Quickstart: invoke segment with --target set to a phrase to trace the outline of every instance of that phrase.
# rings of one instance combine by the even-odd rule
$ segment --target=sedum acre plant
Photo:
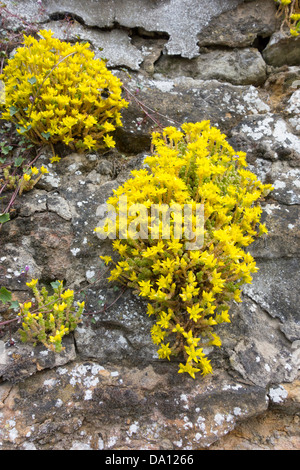
[[[279,17],[284,16],[281,26],[281,31],[284,32],[284,27],[287,27],[291,36],[295,37],[299,36],[300,32],[300,0],[274,0],[278,5],[278,9],[277,16]]]
[[[155,319],[151,332],[153,342],[157,345],[159,358],[168,359],[173,356],[180,358],[179,373],[188,372],[194,379],[197,371],[204,375],[212,373],[212,367],[206,355],[205,348],[222,345],[215,329],[219,324],[231,322],[229,311],[231,301],[241,302],[241,287],[246,283],[251,283],[253,273],[257,271],[256,263],[246,248],[258,237],[267,232],[265,225],[260,223],[262,210],[259,203],[273,187],[261,183],[254,174],[247,169],[246,154],[242,152],[235,152],[218,129],[211,127],[209,120],[198,123],[185,123],[180,131],[172,127],[165,128],[163,134],[153,133],[153,155],[145,159],[150,168],[132,171],[132,177],[115,191],[113,196],[107,201],[116,213],[115,224],[108,218],[101,227],[94,230],[113,239],[113,248],[118,252],[120,259],[111,271],[109,281],[118,281],[133,288],[140,296],[148,300],[147,313]],[[168,231],[164,228],[162,220],[158,224],[153,224],[153,205],[164,213],[171,207]],[[191,222],[191,229],[186,237],[185,231],[179,238],[180,227],[185,225],[188,217]],[[191,233],[198,235],[202,242],[195,247],[189,242]],[[187,205],[193,209],[182,217],[177,209]],[[204,207],[203,219],[194,215],[198,205]],[[108,264],[113,262],[110,256],[103,256],[103,260]],[[125,196],[127,203],[127,209],[120,203]]]
[[[20,304],[20,312],[18,314],[22,321],[22,326],[19,330],[20,337],[23,342],[31,342],[35,347],[38,342],[42,343],[45,347],[55,352],[60,352],[64,349],[62,346],[62,338],[76,328],[77,324],[81,322],[81,318],[84,307],[84,302],[77,302],[77,307],[74,306],[74,290],[64,290],[62,281],[55,281],[52,285],[54,292],[50,295],[45,287],[38,289],[38,279],[34,279],[26,285],[32,289],[36,302],[33,306],[31,301]]]
[[[24,36],[24,47],[18,48],[14,56],[9,60],[0,77],[5,85],[5,110],[2,114],[2,118],[14,122],[19,133],[23,134],[35,144],[41,144],[63,142],[74,150],[98,149],[110,147],[114,147],[115,143],[111,134],[117,126],[122,126],[120,110],[128,104],[121,96],[121,81],[106,68],[105,61],[94,58],[94,54],[89,48],[89,43],[77,43],[73,45],[52,37],[52,31],[40,30],[41,39],[37,40],[30,36]]]

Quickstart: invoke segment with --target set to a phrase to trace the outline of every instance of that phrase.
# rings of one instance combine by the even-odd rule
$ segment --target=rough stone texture
[[[214,17],[237,6],[242,0],[201,0],[203,2],[186,0],[170,0],[157,2],[142,0],[137,3],[133,0],[123,2],[119,0],[94,2],[90,0],[80,1],[63,0],[58,4],[54,0],[45,1],[47,12],[51,14],[61,12],[72,12],[80,17],[88,26],[111,27],[115,24],[128,28],[140,28],[148,32],[157,32],[167,33],[170,38],[166,46],[169,55],[175,55],[179,54],[184,57],[192,58],[198,55],[197,35],[210,21]]]
[[[6,448],[20,448],[66,450],[78,448],[96,450],[106,449],[149,450],[158,448],[157,438],[161,449],[193,449],[208,445],[217,440],[219,434],[224,434],[233,429],[236,422],[246,415],[256,415],[266,411],[268,400],[264,390],[254,385],[238,385],[223,373],[207,380],[196,383],[191,379],[186,381],[184,386],[174,378],[172,367],[148,367],[141,369],[102,366],[98,363],[88,361],[84,363],[75,363],[56,368],[54,372],[45,371],[10,390],[6,388],[3,393],[5,404],[1,414],[1,440]],[[22,409],[22,415],[15,414],[17,409]],[[64,433],[64,441],[59,437]],[[42,399],[44,406],[39,406]]]
[[[273,0],[258,0],[254,2],[244,2],[240,3],[232,15],[232,11],[226,12],[211,20],[208,25],[198,35],[198,44],[201,46],[225,46],[233,48],[238,48],[251,46],[258,43],[260,39],[267,38],[274,33],[278,24],[276,17],[276,6]]]
[[[132,44],[127,32],[123,30],[102,31],[91,29],[87,29],[78,22],[68,23],[65,21],[50,21],[46,26],[46,28],[52,31],[56,37],[62,40],[75,41],[79,39],[83,41],[87,40],[91,45],[95,51],[95,58],[107,58],[107,66],[111,67],[118,66],[124,66],[133,70],[139,70],[141,64],[144,58],[142,53],[134,46]]]
[[[167,78],[162,74],[156,74],[150,79],[140,74],[131,77],[129,82],[124,72],[118,74],[122,79],[131,94],[126,94],[126,98],[130,101],[130,106],[123,113],[125,127],[117,130],[119,150],[130,153],[143,151],[149,148],[150,142],[150,132],[157,126],[156,122],[150,119],[145,119],[145,114],[135,100],[146,103],[149,108],[145,109],[161,126],[172,125],[178,126],[183,122],[190,121],[194,122],[204,119],[209,119],[214,126],[219,126],[222,131],[227,133],[244,118],[249,115],[257,114],[263,118],[270,108],[258,91],[253,85],[245,86],[234,86],[229,83],[223,83],[216,80],[202,80],[181,76],[173,79]]]
[[[280,33],[276,32],[272,37],[269,43],[263,52],[263,57],[267,64],[277,67],[279,67],[286,64],[291,66],[300,65],[300,42],[299,38],[289,38],[284,36]]]
[[[74,340],[71,334],[70,336],[64,338],[63,343],[64,350],[61,353],[57,354],[45,348],[40,344],[33,348],[31,344],[17,345],[19,346],[13,345],[10,346],[2,341],[0,341],[0,376],[2,379],[11,383],[17,383],[34,374],[44,369],[51,369],[68,363],[76,358]]]
[[[176,60],[169,56],[162,56],[156,65],[156,71],[163,73],[169,77],[176,77],[181,74],[184,75],[190,75],[194,78],[206,80],[216,79],[224,82],[228,82],[237,85],[246,85],[250,84],[258,85],[266,82],[266,64],[257,49],[249,48],[244,48],[231,51],[218,50],[208,51],[202,54],[197,58],[191,61],[190,60],[181,58]]]
[[[0,332],[0,448],[5,450],[166,449],[278,449],[299,450],[299,379],[300,357],[299,280],[299,138],[300,132],[299,105],[300,67],[288,57],[298,54],[297,40],[272,41],[267,45],[268,39],[278,28],[273,0],[237,1],[143,0],[139,2],[46,0],[39,3],[25,0],[18,3],[17,13],[28,21],[40,20],[43,28],[51,28],[56,36],[70,40],[89,40],[97,56],[109,56],[108,65],[124,82],[124,96],[131,102],[123,114],[123,127],[116,132],[117,149],[101,155],[94,153],[84,155],[64,153],[60,164],[50,164],[47,149],[36,163],[47,166],[49,172],[32,191],[18,199],[11,221],[4,225],[0,233],[0,285],[12,290],[14,300],[27,301],[31,295],[26,285],[28,278],[39,278],[47,287],[54,279],[63,279],[86,303],[86,315],[74,334],[65,338],[66,351],[57,356],[40,346],[34,349],[19,342],[16,323]],[[116,188],[130,177],[130,171],[143,166],[144,157],[150,152],[150,132],[162,126],[207,119],[225,133],[235,149],[247,151],[250,167],[263,181],[272,183],[275,189],[264,204],[263,218],[270,234],[249,247],[259,267],[252,284],[244,288],[243,303],[232,305],[233,323],[218,328],[223,343],[221,348],[208,351],[215,375],[194,379],[177,373],[177,361],[160,361],[150,338],[151,319],[146,316],[144,302],[129,290],[123,291],[107,282],[108,270],[100,262],[99,255],[112,254],[111,242],[97,238],[93,230],[103,215],[103,204]],[[20,17],[12,17],[5,22],[7,28],[24,27]],[[12,317],[0,305],[0,320]],[[15,12],[16,1],[6,0],[7,7]],[[274,47],[281,62],[272,63]]]

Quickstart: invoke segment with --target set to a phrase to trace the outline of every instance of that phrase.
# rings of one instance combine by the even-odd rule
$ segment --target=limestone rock
[[[201,46],[225,46],[230,48],[251,46],[255,44],[259,45],[259,41],[263,41],[272,35],[275,31],[278,25],[278,21],[276,18],[276,6],[273,0],[256,0],[258,1],[243,2],[233,11],[223,13],[218,17],[213,19],[201,32],[198,36],[198,44]]]
[[[261,119],[270,109],[264,98],[254,86],[237,86],[227,83],[222,83],[216,80],[202,80],[182,76],[172,79],[160,74],[154,75],[152,80],[139,74],[128,79],[124,73],[119,73],[124,85],[126,98],[130,103],[128,108],[123,113],[123,127],[117,129],[116,134],[117,144],[120,151],[130,154],[149,150],[151,132],[162,126],[174,125],[178,128],[184,122],[195,122],[203,120],[210,120],[212,126],[217,126],[226,134],[248,115],[259,114]],[[145,111],[138,103],[148,103]]]
[[[162,56],[160,60],[156,63],[156,70],[165,76],[170,77],[175,77],[179,75],[190,75],[194,78],[205,80],[211,80],[215,79],[224,82],[228,82],[237,85],[259,85],[264,83],[267,77],[266,72],[266,65],[261,55],[257,49],[251,48],[242,48],[228,51],[220,50],[207,51],[206,53],[201,53],[197,58],[190,61],[180,58],[175,59],[168,56]]]
[[[124,66],[134,70],[139,70],[141,62],[143,61],[143,55],[137,48],[133,46],[127,32],[123,30],[102,31],[86,28],[76,21],[67,25],[65,21],[51,21],[46,25],[46,29],[51,30],[56,38],[67,41],[88,41],[95,52],[95,58],[104,58],[107,62],[108,67]]]
[[[300,216],[299,211],[300,209],[298,204],[288,206],[274,202],[275,203],[267,203],[263,205],[263,213],[262,220],[268,228],[268,235],[259,239],[252,244],[250,248],[251,253],[255,258],[274,259],[282,257],[299,257],[300,237]]]
[[[93,361],[85,361],[59,367],[29,378],[15,389],[16,398],[12,410],[23,410],[11,420],[11,410],[7,407],[2,409],[0,434],[1,440],[7,448],[32,448],[44,450],[51,449],[63,450],[76,449],[106,450],[113,449],[123,450],[184,449],[195,449],[208,446],[232,429],[239,420],[262,413],[267,408],[268,398],[264,390],[257,386],[237,383],[224,373],[203,381],[185,378],[178,389],[178,381],[173,379],[172,367],[148,367],[143,369],[105,366]]]
[[[206,25],[215,17],[226,11],[233,10],[242,0],[225,0],[221,2],[217,1],[205,0],[200,4],[197,0],[193,1],[171,0],[164,2],[150,2],[146,0],[142,0],[137,3],[133,0],[129,0],[125,3],[119,0],[114,0],[110,2],[101,1],[96,3],[90,0],[78,0],[74,1],[64,0],[58,3],[52,0],[48,0],[46,7],[47,13],[51,15],[61,12],[71,12],[81,18],[87,26],[111,27],[115,24],[128,28],[140,28],[148,32],[163,32],[168,34],[170,38],[166,46],[169,55],[179,54],[184,57],[191,58],[198,55],[197,36]]]
[[[271,65],[275,67],[280,67],[283,65],[296,66],[300,65],[300,41],[299,37],[293,38],[295,37],[282,36],[282,34],[277,32],[272,37],[269,43],[262,53],[263,57],[267,64]]]
[[[60,354],[50,351],[40,344],[35,347],[29,344],[23,344],[17,340],[11,345],[0,340],[0,378],[13,384],[24,380],[35,373],[44,369],[51,369],[68,363],[76,358],[74,342],[71,334],[63,339],[63,344],[64,349]]]

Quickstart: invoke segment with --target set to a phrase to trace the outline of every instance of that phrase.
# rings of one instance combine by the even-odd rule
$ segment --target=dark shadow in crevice
[[[80,17],[80,16],[70,12],[65,11],[63,12],[56,12],[49,15],[49,19],[53,21],[60,21],[64,20],[71,23],[75,21],[83,25],[85,25],[85,23],[82,17]]]
[[[260,52],[261,52],[266,48],[270,41],[271,37],[272,36],[263,36],[257,35],[257,36],[253,43],[252,42],[252,47],[256,48]]]
[[[66,21],[66,23],[70,23],[77,22],[88,29],[92,30],[96,30],[104,32],[107,31],[107,32],[115,30],[115,29],[127,31],[129,36],[133,37],[137,36],[146,39],[164,39],[169,40],[170,36],[167,32],[161,31],[149,31],[141,27],[135,27],[133,28],[122,25],[115,20],[111,25],[103,26],[91,25],[87,25],[82,17],[78,15],[71,12],[65,11],[60,12],[55,12],[49,15],[49,21]]]

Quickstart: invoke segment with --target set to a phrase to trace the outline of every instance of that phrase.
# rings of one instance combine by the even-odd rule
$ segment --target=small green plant
[[[13,300],[12,297],[12,293],[3,286],[0,289],[0,302],[5,305],[6,304],[8,308],[8,309],[17,310],[19,309],[19,304],[18,302]]]
[[[14,56],[9,60],[0,77],[5,85],[6,102],[2,118],[13,122],[16,126],[19,133],[25,136],[36,145],[47,144],[53,145],[59,142],[63,142],[73,150],[100,149],[116,146],[111,134],[117,126],[122,126],[120,110],[129,104],[121,97],[121,81],[106,68],[105,60],[95,59],[88,43],[77,43],[73,45],[52,37],[53,33],[42,29],[39,34],[42,38],[38,40],[33,37],[24,35],[24,46],[18,48]]]
[[[149,301],[147,313],[157,320],[151,330],[152,341],[159,346],[158,354],[163,360],[175,356],[185,360],[179,364],[179,373],[188,372],[194,379],[196,371],[205,375],[212,372],[212,367],[204,352],[206,347],[221,346],[221,340],[214,330],[219,324],[231,322],[229,312],[231,301],[241,302],[241,287],[246,283],[251,283],[253,274],[257,271],[255,260],[245,249],[257,238],[267,232],[265,225],[260,223],[261,212],[260,202],[273,187],[262,184],[253,173],[246,169],[246,153],[235,152],[218,129],[211,127],[209,121],[197,123],[185,123],[180,131],[173,127],[166,128],[162,134],[154,133],[152,139],[154,154],[145,159],[150,168],[132,171],[132,177],[115,191],[113,196],[107,201],[115,211],[116,223],[109,217],[101,227],[95,229],[97,233],[115,238],[112,243],[120,258],[112,271],[108,280],[120,282],[133,288],[136,293]],[[153,225],[153,207],[160,209],[163,216],[170,208],[168,224],[164,226],[163,220]],[[197,232],[203,237],[201,246],[190,246],[191,234],[197,238]],[[197,217],[197,203],[204,207],[202,225]],[[112,261],[111,256],[103,256],[103,260],[109,265]],[[193,210],[187,214],[182,210],[188,204]],[[185,229],[186,223],[192,226],[186,235]],[[122,202],[126,196],[126,208]]]
[[[300,32],[300,5],[299,0],[275,0],[279,7],[278,9],[277,16],[279,17],[283,16],[281,27],[281,31],[284,33],[286,27],[288,29],[291,36],[295,37],[299,36]]]
[[[24,192],[29,191],[34,187],[45,174],[49,173],[47,168],[43,165],[38,169],[34,164],[39,156],[39,151],[36,156],[30,162],[29,158],[29,154],[31,151],[31,145],[27,146],[22,142],[23,137],[17,140],[20,152],[19,156],[14,156],[12,149],[16,144],[11,135],[6,138],[11,145],[7,144],[0,147],[0,230],[3,223],[10,221],[10,212],[12,211],[12,207],[18,195],[20,195]],[[3,148],[8,150],[3,152]],[[10,193],[9,197],[6,193]]]
[[[50,284],[53,289],[53,294],[50,296],[45,286],[38,290],[38,279],[34,279],[26,285],[32,289],[35,299],[34,306],[31,301],[20,304],[20,311],[18,315],[22,322],[22,326],[19,331],[22,342],[31,342],[35,347],[37,343],[41,343],[50,350],[59,353],[64,349],[62,346],[62,338],[69,333],[73,331],[80,322],[84,307],[84,302],[78,302],[74,307],[74,291],[69,289],[65,290],[62,281],[56,281]]]

